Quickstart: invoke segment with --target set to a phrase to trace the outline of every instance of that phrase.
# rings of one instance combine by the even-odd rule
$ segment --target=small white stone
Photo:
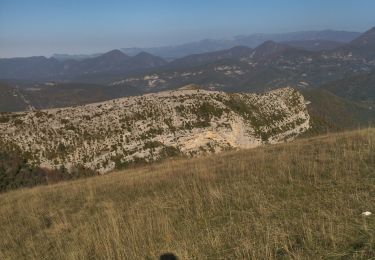
[[[365,217],[367,217],[371,215],[372,215],[372,213],[368,211],[364,211],[366,212],[362,212],[361,215]]]

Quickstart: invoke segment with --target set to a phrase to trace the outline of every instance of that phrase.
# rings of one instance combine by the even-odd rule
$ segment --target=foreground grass
[[[367,210],[375,212],[375,128],[360,131],[316,137],[297,141],[293,143],[266,147],[258,149],[227,153],[198,159],[169,161],[144,167],[89,179],[9,192],[0,195],[0,259],[155,259],[163,252],[173,252],[182,259],[316,259],[320,258],[337,259],[366,259],[375,258],[375,215],[363,218],[360,213]]]

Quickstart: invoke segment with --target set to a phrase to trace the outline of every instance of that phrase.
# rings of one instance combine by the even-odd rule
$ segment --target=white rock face
[[[291,140],[309,128],[309,117],[303,96],[291,88],[285,88],[262,94],[230,94],[219,92],[185,88],[179,90],[119,99],[76,107],[0,115],[0,146],[10,149],[14,147],[32,155],[29,162],[50,168],[64,166],[68,168],[76,164],[80,164],[103,173],[133,162],[152,161],[175,155],[195,156],[201,154],[239,148],[252,148],[267,143],[275,143]]]

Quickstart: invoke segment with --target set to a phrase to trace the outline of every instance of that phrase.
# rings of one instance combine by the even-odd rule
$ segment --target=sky
[[[185,43],[208,38],[219,39],[229,38],[238,35],[248,35],[254,33],[267,33],[330,29],[364,32],[375,25],[375,0],[369,0],[186,0],[42,0],[0,0],[0,57],[20,57],[41,55],[49,56],[55,53],[84,54],[98,53],[118,48],[135,47],[152,47]]]

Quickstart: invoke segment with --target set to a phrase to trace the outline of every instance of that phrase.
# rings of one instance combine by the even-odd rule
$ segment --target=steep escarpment
[[[4,113],[0,115],[0,146],[4,149],[18,149],[27,154],[29,163],[48,168],[70,168],[77,164],[103,173],[118,167],[126,166],[132,163],[153,161],[176,155],[195,156],[201,154],[239,148],[251,148],[267,143],[275,143],[292,139],[309,128],[309,118],[303,96],[292,88],[283,88],[263,94],[233,94],[195,89],[183,89],[120,99],[76,107],[17,113]]]

